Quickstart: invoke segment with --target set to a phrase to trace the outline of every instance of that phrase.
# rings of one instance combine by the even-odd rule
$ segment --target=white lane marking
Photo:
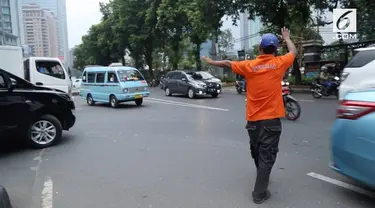
[[[309,100],[301,99],[297,99],[298,101],[305,102],[316,102],[313,100]]]
[[[223,108],[219,108],[208,106],[202,105],[190,103],[181,102],[164,99],[152,98],[148,97],[150,98],[146,98],[149,100],[153,100],[158,102],[162,102],[171,103],[185,105],[200,107],[205,107],[213,109],[221,109]],[[227,111],[228,111],[228,109],[224,109]]]
[[[51,179],[51,178],[48,177],[46,181],[44,182],[44,186],[41,195],[42,204],[42,208],[53,208],[53,183]]]
[[[203,106],[205,105],[201,105],[189,103],[174,101],[173,100],[161,99],[149,97],[149,98],[146,99],[153,100],[163,102],[173,103],[177,104],[188,105],[199,106]],[[207,106],[205,107],[209,107],[211,106]]]
[[[216,108],[215,107],[203,106],[191,104],[174,103],[172,102],[166,102],[154,100],[147,100],[149,99],[145,100],[144,101],[152,103],[164,104],[171,105],[179,106],[184,107],[198,108],[205,109],[221,111],[227,111],[225,112],[229,111],[228,109]]]
[[[307,174],[307,175],[320,180],[336,185],[340,187],[345,188],[358,193],[368,196],[372,198],[375,198],[375,192],[372,192],[364,189],[347,183],[322,175],[312,172],[308,173]]]

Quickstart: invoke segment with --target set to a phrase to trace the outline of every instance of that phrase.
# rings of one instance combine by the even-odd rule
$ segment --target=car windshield
[[[119,78],[121,82],[131,81],[135,81],[144,80],[144,78],[141,74],[141,73],[136,70],[119,70],[118,73]]]
[[[214,78],[215,77],[208,72],[188,72],[190,73],[186,73],[191,76],[191,78],[195,79],[196,80],[205,80]]]

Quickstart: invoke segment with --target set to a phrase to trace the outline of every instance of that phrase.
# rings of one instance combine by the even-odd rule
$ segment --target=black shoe
[[[253,196],[253,202],[256,204],[261,204],[267,200],[271,197],[271,194],[269,190],[267,190],[264,196],[265,197],[259,198],[254,198]]]

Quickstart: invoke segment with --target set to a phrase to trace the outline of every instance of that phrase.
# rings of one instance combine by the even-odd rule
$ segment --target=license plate
[[[135,97],[133,98],[138,99],[143,97],[143,96],[139,94],[140,95],[135,95]]]

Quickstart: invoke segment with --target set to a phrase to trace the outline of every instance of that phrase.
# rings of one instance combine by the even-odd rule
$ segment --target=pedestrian
[[[275,34],[264,34],[261,39],[259,47],[259,55],[254,60],[234,61],[214,61],[207,57],[201,58],[211,65],[226,68],[231,68],[233,72],[243,76],[248,84],[246,96],[247,96],[246,118],[247,122],[246,127],[250,140],[250,148],[257,170],[257,177],[252,195],[254,203],[260,204],[270,198],[271,194],[268,188],[270,173],[275,162],[278,151],[278,146],[282,128],[281,122],[280,118],[285,117],[285,111],[282,94],[282,89],[281,82],[285,73],[294,62],[297,52],[296,48],[290,38],[290,31],[285,27],[281,29],[282,37],[286,44],[289,51],[286,55],[276,57],[279,40]]]

